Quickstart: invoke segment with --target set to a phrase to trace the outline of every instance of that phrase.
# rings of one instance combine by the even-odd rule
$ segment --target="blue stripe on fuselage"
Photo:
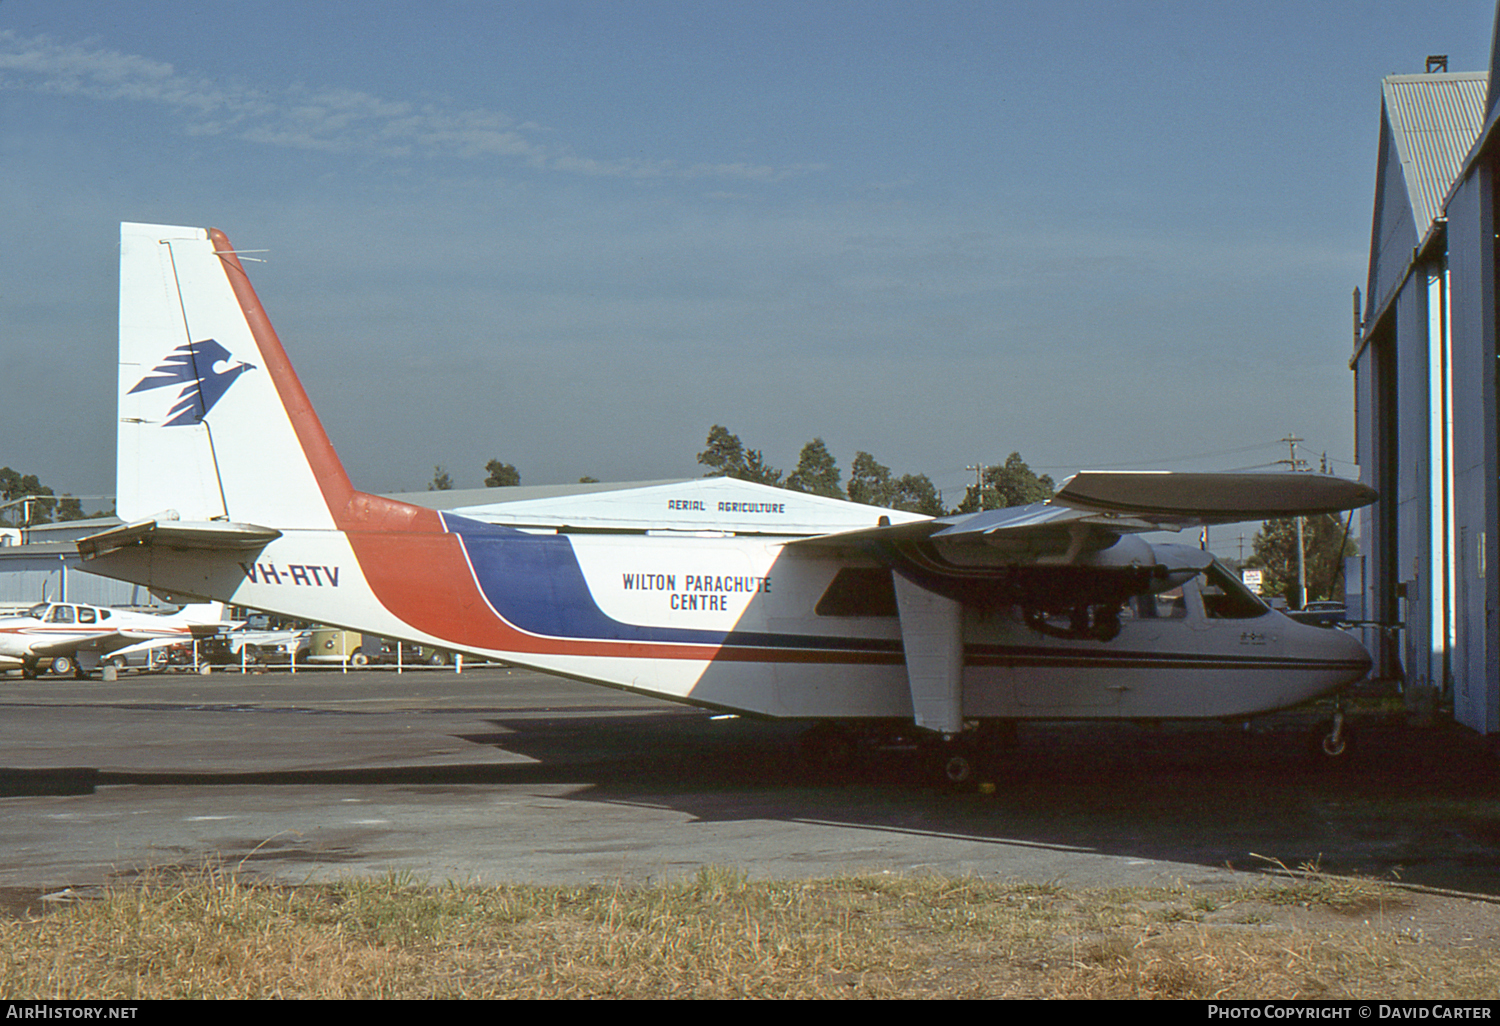
[[[873,650],[899,650],[899,642],[873,639],[644,626],[623,623],[604,614],[595,602],[568,536],[531,534],[508,527],[483,523],[449,513],[440,514],[447,531],[459,536],[472,565],[480,589],[493,608],[511,625],[533,634],[572,639],[756,647]]]

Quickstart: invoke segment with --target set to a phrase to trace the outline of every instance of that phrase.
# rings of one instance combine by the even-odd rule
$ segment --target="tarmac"
[[[859,873],[940,874],[1085,887],[1150,886],[1229,887],[1278,866],[1350,873],[1500,897],[1500,792],[1495,757],[1456,727],[1413,729],[1391,716],[1355,718],[1356,754],[1336,770],[1308,755],[1305,735],[1318,713],[1295,713],[1254,725],[1026,724],[987,774],[961,791],[923,780],[908,752],[866,752],[834,770],[798,761],[800,723],[735,718],[496,665],[450,669],[126,675],[114,682],[0,676],[0,887],[15,893],[90,887],[156,868],[230,867],[288,883],[397,872],[431,882],[646,882],[689,875],[704,866],[730,866],[760,878],[805,878]]]

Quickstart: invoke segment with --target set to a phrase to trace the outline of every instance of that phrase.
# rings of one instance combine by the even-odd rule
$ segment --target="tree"
[[[50,496],[54,494],[52,488],[42,485],[36,475],[23,475],[7,466],[0,468],[0,503],[7,503],[29,496]],[[15,507],[9,507],[4,511],[19,524],[29,511],[29,524],[50,522],[55,501],[49,498],[44,498],[29,504],[18,503]],[[79,505],[76,499],[71,501],[72,506]],[[81,519],[81,507],[78,512]]]
[[[888,507],[892,486],[889,468],[878,463],[870,453],[860,450],[855,456],[846,490],[848,498],[853,502]]]
[[[954,512],[967,513],[991,509],[998,509],[1044,501],[1052,497],[1055,488],[1050,475],[1035,475],[1017,451],[1007,457],[1005,464],[986,467],[982,472],[980,487],[970,485],[963,501]]]
[[[88,514],[84,512],[79,499],[69,496],[64,496],[59,500],[56,517],[58,523],[88,519],[102,514]]]
[[[804,446],[800,453],[797,468],[786,478],[785,487],[791,490],[836,498],[844,498],[839,484],[841,475],[834,458],[829,452],[822,438],[816,438]]]
[[[19,526],[47,523],[54,521],[66,522],[113,515],[105,512],[85,513],[79,498],[66,495],[54,498],[55,494],[52,488],[42,485],[36,475],[23,475],[9,467],[0,467],[0,517]],[[13,506],[8,503],[32,496],[41,497],[30,503],[17,502]]]
[[[767,465],[760,450],[745,450],[738,436],[730,433],[727,428],[715,424],[709,432],[706,443],[706,449],[698,454],[697,461],[711,468],[705,477],[723,476],[776,486],[781,484],[782,472]]]
[[[941,516],[944,512],[939,494],[928,476],[908,474],[893,480],[890,469],[882,465],[868,452],[861,451],[856,454],[846,492],[850,501],[919,513],[930,516]]]
[[[893,500],[886,504],[893,508],[935,517],[944,515],[946,511],[943,507],[940,494],[931,480],[924,474],[907,474],[896,480]]]
[[[1342,597],[1344,559],[1357,554],[1357,545],[1346,537],[1344,522],[1335,516],[1324,514],[1303,518],[1304,560],[1308,602]],[[1297,518],[1280,518],[1266,521],[1253,540],[1253,552],[1243,566],[1263,570],[1262,594],[1283,596],[1294,608],[1298,601]]]
[[[711,468],[704,476],[708,477],[717,476],[738,477],[745,467],[745,458],[743,446],[738,436],[730,433],[727,428],[717,424],[712,426],[706,440],[706,449],[698,454],[696,461]]]
[[[504,463],[497,459],[490,459],[485,466],[488,475],[484,482],[485,487],[498,487],[519,486],[521,479],[518,471],[512,464]]]
[[[434,467],[434,475],[433,479],[429,484],[427,490],[431,491],[440,490],[451,490],[453,486],[450,476],[442,466],[439,465]]]

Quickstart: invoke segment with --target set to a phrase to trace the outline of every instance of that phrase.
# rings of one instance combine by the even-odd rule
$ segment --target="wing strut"
[[[963,652],[961,603],[924,589],[898,573],[893,575],[915,721],[918,726],[938,732],[947,737],[961,733],[963,726],[961,693]]]

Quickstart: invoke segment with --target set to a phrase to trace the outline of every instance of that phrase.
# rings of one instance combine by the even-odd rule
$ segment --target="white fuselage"
[[[787,539],[747,536],[711,538],[632,534],[531,535],[460,530],[465,580],[433,586],[449,608],[437,611],[420,593],[404,594],[389,579],[441,569],[428,566],[382,567],[388,578],[370,580],[356,555],[359,542],[340,531],[289,531],[250,558],[142,547],[110,553],[91,569],[149,582],[151,586],[512,662],[543,671],[711,707],[782,717],[910,719],[913,706],[898,615],[880,595],[846,591],[844,604],[826,601],[840,570],[882,573],[878,563],[786,545]],[[1234,718],[1297,704],[1356,680],[1369,660],[1355,641],[1332,631],[1306,627],[1268,609],[1246,619],[1210,616],[1195,579],[1183,587],[1171,615],[1159,615],[1149,596],[1126,606],[1119,633],[1108,641],[1048,636],[1031,628],[1015,607],[963,610],[962,711],[966,718]]]
[[[58,655],[71,655],[82,652],[99,655],[156,639],[185,639],[191,636],[193,621],[180,614],[160,615],[74,603],[40,603],[24,615],[0,618],[0,666],[14,667]]]

